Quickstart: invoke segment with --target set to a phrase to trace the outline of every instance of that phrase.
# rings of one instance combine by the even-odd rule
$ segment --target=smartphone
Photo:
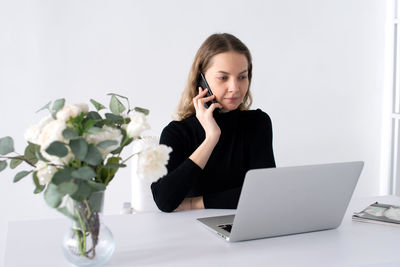
[[[197,87],[199,87],[200,86],[203,90],[207,88],[208,90],[206,96],[207,97],[212,96],[213,94],[210,87],[207,82],[203,73],[200,73],[199,77],[198,78],[198,82]],[[205,103],[205,107],[208,108],[213,103],[217,103],[216,99],[214,97],[214,99],[210,101]]]

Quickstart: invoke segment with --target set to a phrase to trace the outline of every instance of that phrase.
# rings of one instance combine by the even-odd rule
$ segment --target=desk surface
[[[355,222],[351,220],[352,211],[359,211],[375,201],[385,202],[391,204],[400,205],[400,197],[388,197],[362,198],[351,202],[341,226],[337,229],[324,231],[234,243],[229,243],[216,235],[195,220],[196,218],[217,215],[232,214],[232,210],[203,210],[172,213],[143,213],[131,215],[125,215],[105,216],[105,222],[113,232],[116,243],[116,249],[114,255],[106,266],[229,266],[338,266],[390,267],[400,266],[400,227]],[[4,267],[27,266],[70,266],[63,257],[61,249],[61,236],[69,225],[68,220],[55,220],[17,221],[10,222],[8,226],[7,240],[4,263]]]

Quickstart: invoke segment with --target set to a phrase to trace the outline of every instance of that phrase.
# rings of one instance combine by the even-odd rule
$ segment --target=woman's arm
[[[193,100],[194,106],[196,110],[196,116],[205,131],[205,139],[195,151],[186,160],[183,156],[184,150],[182,147],[182,137],[178,134],[163,131],[160,142],[173,148],[168,165],[168,174],[151,185],[153,197],[159,209],[165,212],[170,212],[183,207],[196,207],[200,208],[205,207],[201,198],[196,198],[194,202],[192,199],[185,200],[185,197],[191,188],[193,184],[205,166],[214,148],[218,142],[221,132],[213,117],[213,111],[222,106],[217,103],[212,104],[209,108],[205,108],[204,103],[212,100],[216,96],[205,97],[207,90],[203,90],[199,89],[199,94]]]

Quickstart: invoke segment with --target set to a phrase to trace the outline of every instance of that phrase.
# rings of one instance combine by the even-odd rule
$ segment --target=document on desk
[[[396,226],[400,226],[400,206],[397,206],[375,202],[360,212],[355,212],[351,218],[356,221],[373,223],[391,225]]]

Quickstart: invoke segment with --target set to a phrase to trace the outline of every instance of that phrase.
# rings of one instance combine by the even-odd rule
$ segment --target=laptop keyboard
[[[221,224],[223,225],[219,225],[217,226],[224,230],[230,233],[232,228],[232,224]]]

